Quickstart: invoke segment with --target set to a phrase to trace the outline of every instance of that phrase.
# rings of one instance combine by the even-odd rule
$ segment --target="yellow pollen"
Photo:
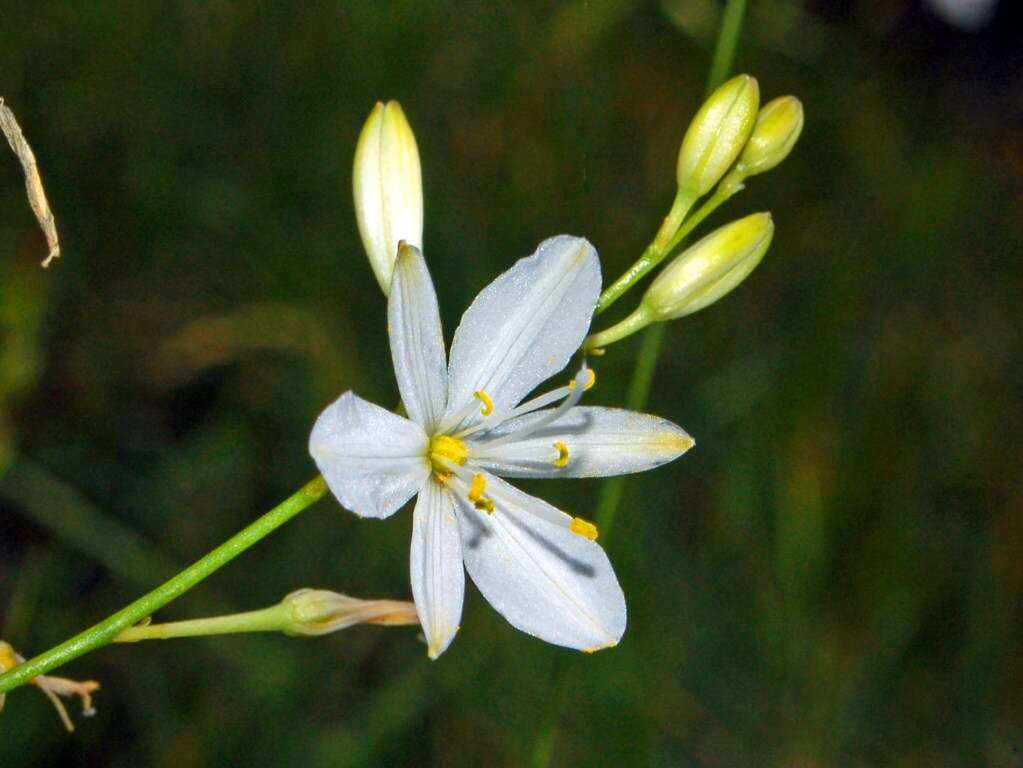
[[[470,501],[474,504],[475,508],[486,512],[492,514],[495,508],[494,503],[491,499],[483,496],[486,486],[486,476],[480,473],[478,473],[473,476],[467,496]]]
[[[578,517],[574,517],[569,526],[570,531],[591,541],[598,539],[598,531],[596,526],[590,522]]]
[[[479,390],[474,392],[474,396],[484,404],[481,410],[481,415],[488,416],[493,412],[494,406],[492,399],[484,390]]]
[[[587,379],[582,390],[587,391],[595,385],[596,379],[595,369],[591,368],[587,368],[586,372],[587,374]],[[576,380],[572,379],[568,384],[569,391],[574,391],[576,384]]]
[[[431,440],[429,447],[429,459],[434,470],[437,474],[445,477],[450,476],[450,465],[454,464],[460,466],[464,465],[468,457],[468,450],[462,441],[448,435],[436,435]]]
[[[482,497],[486,487],[486,477],[482,474],[475,474],[472,479],[471,485],[468,494],[469,500],[475,503],[479,501]]]
[[[569,450],[566,444],[563,442],[558,441],[553,444],[553,447],[557,450],[559,455],[553,462],[554,466],[561,468],[566,467],[569,462]]]

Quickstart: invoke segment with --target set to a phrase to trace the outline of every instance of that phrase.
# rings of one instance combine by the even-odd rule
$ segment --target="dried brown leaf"
[[[27,196],[31,207],[46,238],[49,252],[41,264],[44,268],[49,266],[51,261],[60,256],[60,246],[54,217],[48,203],[33,151],[27,142],[13,113],[0,97],[0,127],[13,151],[21,164],[25,175]]]

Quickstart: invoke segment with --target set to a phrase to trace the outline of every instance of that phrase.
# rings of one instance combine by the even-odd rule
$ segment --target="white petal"
[[[429,464],[427,459],[428,437],[418,425],[364,400],[347,391],[318,417],[310,437],[309,450],[332,492],[345,507],[361,516],[383,518],[393,514],[423,486],[429,474]]]
[[[463,605],[464,579],[459,528],[455,512],[455,502],[449,491],[434,482],[427,482],[420,494],[414,512],[410,564],[411,585],[418,616],[427,640],[429,658],[436,659],[448,647],[458,630]]]
[[[625,600],[608,558],[600,546],[538,516],[559,516],[558,510],[494,477],[488,477],[487,494],[496,504],[492,515],[476,509],[466,500],[459,496],[459,520],[463,544],[463,557],[470,576],[491,605],[518,629],[555,644],[588,651],[616,645],[624,632],[626,621]]]
[[[510,420],[487,432],[469,446],[471,463],[499,475],[513,477],[592,477],[618,475],[645,471],[675,459],[693,446],[694,441],[682,428],[667,420],[651,415],[620,409],[597,407],[575,407],[556,421],[514,442],[488,447],[486,441],[527,427],[533,422],[541,421],[548,411],[538,411]],[[558,458],[564,459],[567,450],[567,465],[560,467],[554,463]]]
[[[483,390],[492,398],[497,413],[510,409],[539,384],[563,368],[585,337],[600,289],[601,275],[596,251],[585,239],[562,235],[543,241],[533,255],[522,259],[498,277],[480,293],[464,314],[453,340],[449,365],[449,395],[445,426],[458,426],[448,423],[471,399],[475,391]],[[462,423],[464,427],[480,417],[475,415]]]
[[[424,428],[428,434],[433,434],[444,411],[447,400],[447,376],[444,344],[436,294],[423,256],[416,247],[406,246],[400,248],[393,275],[388,304],[388,325],[392,358],[401,397],[410,418]]]

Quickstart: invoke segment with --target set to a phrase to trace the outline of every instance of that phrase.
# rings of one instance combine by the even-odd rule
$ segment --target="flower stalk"
[[[671,250],[676,235],[697,198],[680,188],[677,192],[672,206],[651,243],[646,247],[640,257],[610,286],[601,293],[594,314],[599,314],[609,307],[637,282],[662,261]]]
[[[602,293],[598,300],[595,314],[599,314],[613,304],[623,294],[651,270],[662,262],[706,218],[735,194],[743,189],[730,173],[718,186],[713,193],[692,215],[687,217],[683,213],[683,219],[673,232],[664,239],[661,234],[667,228],[663,226],[658,234],[636,262],[611,286]],[[584,352],[594,353],[609,341],[599,342],[594,338],[599,334],[595,334],[584,341]],[[639,325],[628,332],[633,332],[643,326]]]
[[[601,313],[668,256],[681,241],[711,212],[742,188],[741,179],[726,173],[743,151],[756,123],[759,94],[758,81],[747,75],[740,75],[717,88],[704,103],[688,127],[680,148],[677,165],[677,190],[673,204],[654,238],[641,255],[599,298],[595,314]],[[688,214],[697,200],[716,186],[715,194],[687,221]]]
[[[124,643],[152,640],[256,632],[280,632],[294,636],[316,636],[331,633],[361,623],[385,625],[410,625],[419,623],[414,604],[406,601],[386,600],[364,600],[325,590],[301,589],[288,595],[278,604],[262,609],[227,615],[158,624],[141,623],[123,631],[114,638],[113,642]]]
[[[125,630],[141,622],[157,610],[189,590],[322,497],[328,489],[322,477],[317,476],[291,496],[186,569],[152,591],[99,623],[53,648],[7,671],[0,676],[0,694],[30,682],[36,677],[110,643]]]

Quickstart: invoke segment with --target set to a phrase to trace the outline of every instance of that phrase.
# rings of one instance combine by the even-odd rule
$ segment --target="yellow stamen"
[[[462,441],[448,435],[436,435],[431,440],[429,447],[429,459],[434,470],[438,474],[444,476],[450,476],[450,466],[454,464],[460,466],[464,465],[468,457],[468,450]]]
[[[595,385],[596,379],[595,369],[591,368],[587,368],[586,372],[587,374],[587,379],[582,390],[587,391]],[[574,391],[576,384],[575,379],[572,379],[568,384],[569,391]]]
[[[564,442],[558,441],[553,444],[553,447],[557,450],[559,455],[553,462],[554,466],[561,468],[566,467],[569,462],[569,450],[567,446]]]
[[[484,475],[478,473],[473,476],[468,494],[469,500],[475,503],[479,501],[482,497],[486,487],[486,479]]]
[[[469,500],[473,503],[476,509],[482,510],[492,514],[494,510],[494,502],[490,499],[483,496],[486,488],[486,476],[480,473],[478,473],[473,476],[469,490],[467,495]]]
[[[484,404],[481,410],[481,415],[488,416],[493,412],[494,406],[492,399],[484,390],[479,390],[474,392],[474,396]]]
[[[594,524],[579,517],[574,517],[569,526],[570,531],[591,541],[598,539],[598,532],[597,528]]]

